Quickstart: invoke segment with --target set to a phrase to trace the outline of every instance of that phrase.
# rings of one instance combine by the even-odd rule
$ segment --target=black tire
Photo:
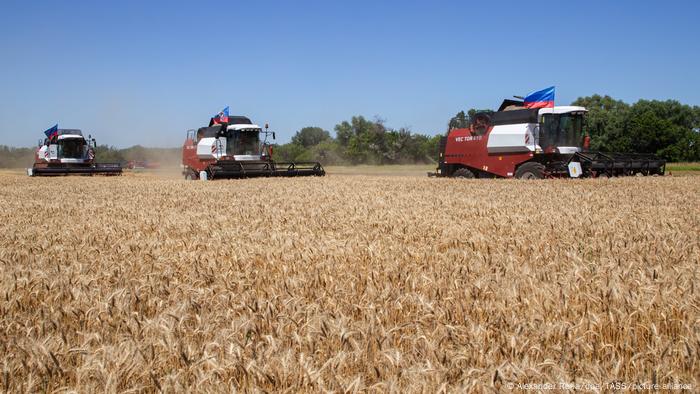
[[[475,177],[474,173],[470,170],[466,168],[460,168],[454,172],[452,176],[453,178],[474,179]]]
[[[515,175],[516,179],[543,179],[544,177],[545,166],[539,163],[535,162],[528,162],[523,164],[516,170]]]
[[[190,170],[186,172],[184,178],[185,176],[185,180],[197,180],[198,177],[197,176],[193,171]]]

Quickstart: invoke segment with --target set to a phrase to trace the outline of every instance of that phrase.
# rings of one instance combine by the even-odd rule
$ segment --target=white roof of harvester
[[[228,125],[227,130],[241,130],[256,129],[260,129],[260,126],[259,126],[255,124],[231,124],[233,125]]]
[[[83,139],[85,138],[81,135],[75,134],[62,134],[57,137],[57,140],[70,139]]]
[[[585,107],[575,106],[557,106],[553,108],[541,108],[538,113],[539,115],[546,114],[561,114],[575,112],[588,112]]]
[[[58,129],[57,132],[57,140],[68,139],[84,139],[82,132],[80,129]]]

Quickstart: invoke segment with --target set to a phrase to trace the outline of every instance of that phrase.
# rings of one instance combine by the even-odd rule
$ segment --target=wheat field
[[[527,181],[505,180],[455,180],[408,177],[366,176],[200,182],[142,176],[40,179],[2,173],[0,187],[0,391],[166,392],[199,391],[375,392],[512,391],[524,384],[580,383],[603,386],[618,383],[700,384],[700,177],[682,177]]]

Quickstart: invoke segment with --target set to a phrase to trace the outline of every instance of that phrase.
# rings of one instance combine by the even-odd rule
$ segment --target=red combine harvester
[[[272,158],[272,147],[267,141],[268,135],[275,139],[275,132],[268,131],[267,124],[264,131],[244,116],[227,116],[228,122],[218,123],[215,117],[211,119],[208,127],[203,127],[196,130],[188,130],[182,153],[183,174],[186,179],[221,179],[267,177],[325,176],[325,171],[319,162],[303,162],[289,163],[275,162]],[[261,143],[260,134],[264,134],[264,139]]]
[[[588,150],[590,139],[584,132],[586,108],[575,106],[561,106],[550,108],[525,109],[522,101],[505,100],[498,111],[477,113],[473,118],[470,127],[451,130],[440,140],[439,165],[436,173],[429,173],[429,176],[469,178],[506,178],[535,179],[561,177],[606,177],[636,175],[664,175],[666,161],[650,154],[592,152]]]
[[[49,137],[40,142],[35,154],[35,162],[32,168],[27,169],[28,176],[53,176],[76,175],[121,175],[122,169],[120,163],[95,163],[95,156],[96,140],[90,136],[86,139],[80,129],[58,129]]]

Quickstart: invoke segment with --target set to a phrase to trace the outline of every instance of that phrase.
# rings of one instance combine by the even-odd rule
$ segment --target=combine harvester
[[[275,133],[268,130],[268,126],[263,130],[244,116],[228,116],[228,107],[211,119],[208,127],[203,127],[196,130],[188,130],[182,153],[183,174],[186,180],[199,179],[203,180],[266,177],[325,176],[325,170],[319,162],[277,162],[272,159],[272,147],[267,141],[268,135],[275,139]],[[260,135],[264,133],[264,138],[261,142]]]
[[[577,106],[553,106],[554,87],[551,91],[551,100],[547,95],[547,90],[533,93],[523,100],[504,100],[498,111],[491,113],[478,113],[473,117],[470,127],[449,130],[446,136],[441,138],[439,152],[439,165],[436,172],[427,174],[431,176],[463,178],[517,178],[524,179],[598,177],[641,175],[664,175],[666,161],[651,154],[627,153],[605,153],[589,151],[590,138],[584,131],[586,108]],[[535,101],[527,100],[533,95],[542,97],[542,92],[546,92],[543,100]]]
[[[45,131],[47,138],[39,142],[35,155],[35,162],[32,168],[27,168],[28,176],[54,176],[77,175],[121,175],[122,169],[120,163],[95,163],[95,156],[96,140],[90,136],[86,139],[80,129],[59,129],[57,125]]]

